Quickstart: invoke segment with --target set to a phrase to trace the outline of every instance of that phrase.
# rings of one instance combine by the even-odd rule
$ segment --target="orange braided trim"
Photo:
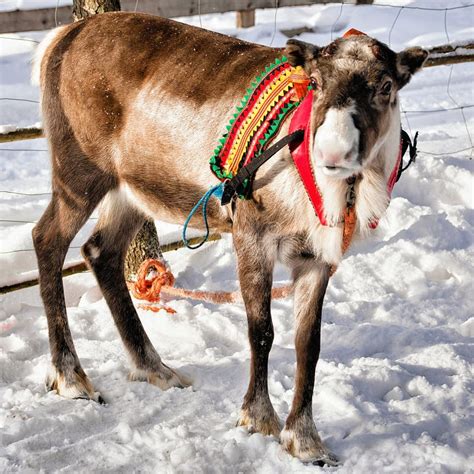
[[[348,249],[352,241],[353,236],[356,228],[357,218],[354,205],[345,209],[344,222],[342,242],[341,246],[342,254],[343,256]],[[337,265],[333,264],[330,268],[330,277],[334,274],[337,269]]]
[[[344,218],[344,223],[342,245],[342,254],[344,255],[348,249],[352,241],[356,225],[357,219],[356,217],[355,206],[347,207]]]

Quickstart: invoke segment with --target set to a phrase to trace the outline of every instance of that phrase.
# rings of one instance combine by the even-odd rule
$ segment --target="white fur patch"
[[[160,219],[169,222],[174,220],[170,214],[164,209],[152,209],[146,200],[133,190],[133,188],[126,183],[122,183],[120,187],[121,198],[127,201],[131,205],[146,215],[155,219]]]
[[[338,265],[342,259],[342,248],[343,226],[344,225],[340,224],[333,227],[320,225],[312,226],[312,230],[310,236],[310,238],[313,244],[313,251],[322,258],[322,260],[332,265]],[[317,215],[313,218],[317,219]]]
[[[91,244],[89,244],[88,249],[89,254],[93,259],[97,259],[100,255],[100,249],[97,247]]]
[[[144,214],[150,217],[156,217],[152,211],[147,205],[146,201],[140,198],[138,194],[133,191],[127,183],[122,183],[119,188],[109,191],[100,204],[100,221],[109,221],[111,222],[120,220],[125,212],[130,208],[134,208],[140,211]]]
[[[368,159],[369,166],[363,171],[363,178],[356,185],[356,211],[358,222],[359,232],[362,236],[370,232],[369,222],[378,221],[383,217],[389,204],[390,200],[387,190],[387,182],[396,164],[399,153],[400,141],[400,114],[398,108],[394,108],[390,121],[390,127],[386,134],[380,137],[374,146]]]
[[[318,129],[315,136],[313,154],[315,162],[315,166],[323,169],[324,173],[329,176],[334,175],[339,176],[338,170],[327,169],[326,167],[347,168],[347,172],[355,173],[360,167],[357,161],[360,136],[360,132],[355,125],[352,115],[355,111],[355,106],[351,105],[343,108],[330,108],[327,112],[324,121]]]
[[[92,400],[99,401],[100,397],[100,392],[95,392],[91,383],[87,377],[85,379],[77,376],[75,382],[67,384],[64,377],[58,372],[54,366],[50,366],[47,374],[46,385],[48,389],[54,386],[58,394],[63,397],[71,399],[82,398],[89,398]]]
[[[41,84],[41,66],[43,58],[47,50],[54,40],[63,30],[67,26],[59,26],[49,32],[37,47],[34,53],[32,61],[31,82],[33,85],[40,86]]]
[[[309,439],[301,439],[295,431],[290,429],[284,428],[280,434],[280,442],[285,450],[289,452],[299,459],[304,462],[312,462],[320,460],[330,460],[330,454],[329,452],[322,442],[315,428],[305,435],[311,438]],[[329,465],[333,464],[328,462]],[[313,424],[315,423],[311,420]]]
[[[141,369],[135,369],[130,372],[128,377],[130,381],[145,381],[160,388],[160,389],[164,391],[174,387],[184,388],[192,385],[192,381],[190,377],[174,369],[169,368],[168,366],[162,365],[161,370],[149,371]]]
[[[128,195],[124,190],[122,186],[121,188],[110,190],[103,199],[101,203],[99,208],[100,220],[107,222],[112,222],[120,220],[129,207],[134,205],[128,198]]]

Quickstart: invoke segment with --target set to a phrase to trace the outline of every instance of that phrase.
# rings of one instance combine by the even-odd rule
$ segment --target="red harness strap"
[[[322,225],[327,225],[326,219],[324,213],[324,205],[322,196],[318,187],[316,181],[310,157],[312,156],[312,144],[313,140],[311,122],[314,91],[311,90],[296,110],[292,116],[289,130],[290,134],[298,130],[304,130],[304,136],[303,141],[296,145],[290,145],[290,149],[293,160],[309,198],[318,217]]]
[[[392,192],[398,177],[400,167],[403,155],[403,142],[401,139],[399,147],[399,152],[395,166],[391,173],[391,174],[387,183],[387,191],[390,198],[391,196]]]

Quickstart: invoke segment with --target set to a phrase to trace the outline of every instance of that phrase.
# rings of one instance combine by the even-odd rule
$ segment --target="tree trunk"
[[[120,0],[73,0],[73,17],[75,21],[81,20],[89,17],[96,14],[113,11],[120,11]]]
[[[131,279],[136,273],[141,263],[148,258],[154,258],[164,260],[160,248],[157,232],[153,220],[147,220],[132,242],[128,250],[125,263],[125,276],[127,280]],[[75,21],[81,20],[93,15],[113,11],[121,11],[120,0],[73,0],[73,16]]]
[[[139,267],[143,261],[150,258],[165,261],[161,251],[158,237],[155,225],[152,220],[147,220],[144,224],[131,243],[128,250],[125,261],[125,276],[127,280],[133,279]]]

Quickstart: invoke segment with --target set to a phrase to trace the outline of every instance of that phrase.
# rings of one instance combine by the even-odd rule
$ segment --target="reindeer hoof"
[[[319,459],[316,459],[311,462],[311,464],[316,466],[323,467],[336,467],[341,465],[341,463],[338,459],[332,452],[328,452],[325,456]]]
[[[171,368],[164,364],[161,364],[160,369],[150,370],[136,369],[130,373],[128,379],[131,381],[145,381],[158,387],[162,390],[167,390],[174,387],[179,388],[185,388],[192,385],[192,380],[187,376]]]
[[[285,450],[290,454],[299,459],[304,463],[319,466],[336,466],[340,465],[338,458],[328,450],[321,440],[315,428],[310,427],[309,431],[293,430],[285,428],[280,435],[280,442]]]
[[[237,422],[236,426],[242,426],[247,427],[249,432],[252,433],[258,432],[265,435],[278,437],[282,428],[281,423],[277,415],[273,409],[273,407],[270,407],[270,412],[256,416],[251,414],[251,410],[242,408],[239,420]]]
[[[71,399],[84,399],[96,401],[101,404],[106,404],[100,393],[95,391],[92,384],[84,372],[81,368],[76,368],[69,372],[65,373],[60,372],[56,368],[52,368],[46,379],[45,385],[47,391],[56,391],[59,396]]]

